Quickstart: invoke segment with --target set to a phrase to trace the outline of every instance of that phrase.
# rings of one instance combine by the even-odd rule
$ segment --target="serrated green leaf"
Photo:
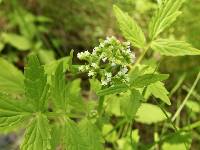
[[[56,150],[59,146],[60,145],[62,144],[63,140],[62,141],[64,130],[64,126],[58,123],[54,123],[56,124],[52,124],[52,125],[51,129],[52,127],[51,134],[51,150]]]
[[[77,112],[77,110],[81,111],[85,110],[85,107],[82,96],[81,95],[81,86],[80,88],[81,81],[80,79],[76,79],[71,82],[68,82],[66,89],[66,93],[67,103],[68,104],[76,109]]]
[[[133,19],[134,18],[131,18],[128,14],[123,12],[121,9],[114,5],[113,10],[114,8],[115,15],[119,24],[121,30],[125,38],[133,44],[133,46],[140,48],[142,48],[144,47],[146,42],[144,34],[142,31],[142,30]]]
[[[66,108],[66,90],[65,77],[65,73],[63,67],[63,62],[60,62],[55,72],[55,75],[52,76],[52,83],[51,88],[52,86],[51,91],[52,93],[51,94],[53,99],[53,103],[55,104],[57,108],[64,108],[62,109]]]
[[[168,74],[145,74],[141,76],[140,76],[134,80],[131,84],[131,86],[133,86],[137,88],[141,88],[149,85],[158,81],[162,81],[167,79],[169,76]]]
[[[63,62],[63,65],[64,71],[68,70],[68,72],[71,68],[72,64],[73,53],[73,49],[70,53],[70,56],[64,57],[60,59],[53,61],[52,61],[49,63],[44,65],[44,67],[46,74],[48,74],[50,76],[55,74],[56,69],[59,64],[59,63]]]
[[[158,82],[152,84],[148,86],[146,91],[146,95],[151,95],[151,93],[154,97],[158,98],[164,102],[169,105],[171,105],[170,99],[169,99],[168,95],[169,93],[165,87],[163,83],[158,81]]]
[[[128,99],[124,99],[121,104],[122,112],[124,113],[128,120],[130,120],[134,119],[135,116],[141,104],[141,102],[144,98],[143,97],[138,90],[134,89],[132,89],[131,92],[130,97]]]
[[[8,95],[6,94],[0,93],[0,131],[7,131],[12,130],[12,129],[21,125],[26,121],[28,120],[28,119],[31,115],[30,111],[32,110],[26,104],[21,101],[14,99]]]
[[[66,122],[64,134],[64,142],[65,150],[87,150],[87,147],[89,143],[85,143],[87,142],[85,141],[83,136],[77,124],[73,121],[69,119],[67,119]]]
[[[103,143],[104,141],[102,137],[101,133],[97,127],[90,121],[86,119],[82,121],[81,121],[79,125],[80,130],[81,128],[82,135],[84,135],[84,138],[88,144],[88,148],[86,149],[91,150],[101,150],[105,149],[103,147]]]
[[[152,18],[149,25],[149,37],[152,39],[156,38],[160,33],[172,24],[181,13],[179,10],[182,5],[184,1],[185,0],[166,0],[161,3],[160,4],[156,12]]]
[[[50,133],[51,131],[50,124],[49,126],[49,121],[46,116],[40,113],[41,114],[37,114],[35,118],[31,121],[25,132],[25,136],[22,144],[20,148],[22,150],[47,150],[51,149],[50,141],[51,137]]]
[[[19,35],[11,33],[3,33],[2,36],[2,40],[6,43],[10,44],[11,45],[19,50],[23,51],[25,50],[29,50],[32,46],[32,44],[26,37]]]
[[[151,48],[155,51],[159,52],[160,54],[168,56],[176,56],[193,55],[200,55],[200,50],[197,49],[192,47],[191,45],[183,41],[178,41],[166,39],[160,39],[153,41],[151,45]]]
[[[124,84],[117,84],[119,85],[115,85],[111,87],[98,91],[97,94],[99,96],[103,96],[111,94],[119,93],[124,92],[128,90],[128,86]]]
[[[41,65],[36,55],[30,55],[28,59],[28,64],[25,69],[25,93],[27,98],[35,107],[35,109],[39,110],[43,110],[47,108],[46,103],[47,105],[47,102],[49,86],[47,83],[47,76],[44,72],[44,67],[42,66]]]
[[[166,120],[167,118],[161,109],[157,106],[152,104],[144,103],[140,106],[140,107],[136,114],[136,121],[147,124],[157,123],[161,121]],[[170,115],[169,112],[168,115]]]
[[[0,89],[2,91],[6,91],[8,93],[24,93],[24,77],[21,71],[20,71],[14,66],[10,63],[4,59],[2,58],[0,58]]]

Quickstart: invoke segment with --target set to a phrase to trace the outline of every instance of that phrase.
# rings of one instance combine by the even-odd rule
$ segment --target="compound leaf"
[[[88,144],[89,142],[88,146],[88,150],[101,150],[105,149],[103,147],[103,143],[104,141],[102,137],[101,133],[97,127],[90,121],[86,119],[82,121],[81,121],[79,125],[79,127],[81,130],[82,134],[83,134],[85,139]]]
[[[27,105],[21,101],[11,98],[10,96],[6,94],[0,93],[0,130],[3,131],[8,131],[21,125],[25,122],[23,121],[27,121],[31,114],[29,111],[32,109],[29,109]]]
[[[146,42],[144,34],[141,29],[137,24],[128,14],[123,12],[121,9],[116,6],[113,7],[115,14],[115,15],[119,24],[121,30],[125,38],[129,41],[135,46],[139,48],[143,48],[144,47]]]
[[[44,72],[44,68],[41,65],[36,55],[30,55],[28,59],[28,64],[26,68],[25,69],[25,93],[28,100],[34,105],[37,110],[42,110],[47,107],[46,104],[47,99],[48,95],[49,86],[47,83],[47,76]]]
[[[88,145],[86,143],[86,141],[85,141],[83,136],[79,128],[75,122],[69,119],[67,119],[66,122],[64,134],[64,142],[65,150],[87,150]]]
[[[5,59],[1,58],[0,59],[0,70],[1,68],[0,75],[0,90],[2,91],[6,91],[8,93],[24,93],[24,77],[22,73],[23,72],[20,72],[17,68],[7,61]]]
[[[21,146],[21,150],[49,150],[51,147],[50,141],[51,137],[50,133],[51,131],[50,124],[49,126],[49,121],[46,116],[40,113],[41,114],[37,114],[35,118],[33,118],[25,132],[25,135],[24,140]]]
[[[172,24],[181,13],[179,10],[182,5],[184,1],[185,0],[166,0],[162,2],[161,2],[154,16],[153,16],[151,21],[149,25],[149,37],[152,39],[156,38],[160,33]]]
[[[191,45],[183,41],[179,41],[166,39],[160,39],[153,41],[151,45],[151,47],[153,50],[158,52],[163,55],[170,56],[176,56],[193,55],[200,55],[200,50],[197,49],[192,47]]]

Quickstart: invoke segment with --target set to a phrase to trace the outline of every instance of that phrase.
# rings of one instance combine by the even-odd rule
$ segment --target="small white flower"
[[[112,67],[116,66],[116,65],[113,61],[111,64]]]
[[[95,72],[93,71],[89,71],[88,74],[89,78],[90,77],[95,75]]]
[[[128,72],[128,69],[125,65],[121,70],[122,73],[125,74]]]
[[[96,69],[98,68],[98,65],[95,63],[93,63],[90,65]]]
[[[83,52],[79,53],[78,52],[77,57],[80,59],[82,59],[83,55]]]
[[[90,55],[89,51],[88,50],[84,52],[84,56],[86,57]]]
[[[85,70],[88,71],[90,69],[89,65],[85,65]]]
[[[104,63],[107,59],[107,57],[104,57],[102,60]]]
[[[80,70],[78,71],[84,72],[85,71],[85,67],[84,66],[80,66],[78,69]]]
[[[102,80],[101,83],[101,85],[105,86],[109,84],[108,83],[107,80]]]
[[[104,43],[100,43],[99,47],[100,46],[102,48],[106,45]]]
[[[105,73],[105,75],[107,78],[111,78],[112,77],[112,73],[108,72],[109,73]]]
[[[134,63],[136,58],[135,55],[135,53],[132,53],[130,56],[131,61],[130,59],[131,63]]]

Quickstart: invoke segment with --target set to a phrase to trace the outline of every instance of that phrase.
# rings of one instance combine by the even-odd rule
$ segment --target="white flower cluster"
[[[79,71],[84,72],[88,72],[88,76],[90,77],[94,77],[95,76],[100,75],[101,79],[101,82],[103,86],[116,84],[117,83],[127,83],[129,82],[128,71],[127,65],[135,62],[135,54],[131,52],[130,47],[130,42],[121,42],[114,37],[107,37],[106,40],[101,42],[99,46],[94,48],[91,54],[87,51],[83,52],[77,54],[77,56],[80,60],[84,60],[88,62],[88,64],[87,65],[83,65],[79,67]]]

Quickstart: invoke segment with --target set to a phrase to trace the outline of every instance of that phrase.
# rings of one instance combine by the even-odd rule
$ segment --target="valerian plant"
[[[20,147],[21,150],[54,150],[57,148],[68,150],[100,150],[104,149],[106,143],[114,143],[112,147],[119,149],[137,149],[138,138],[132,135],[132,129],[133,121],[145,123],[149,124],[166,119],[170,117],[169,113],[152,104],[147,103],[148,98],[152,95],[170,106],[171,103],[167,93],[169,93],[165,87],[163,81],[168,79],[169,75],[159,73],[157,67],[141,63],[146,53],[151,50],[167,56],[200,55],[200,51],[194,48],[186,42],[160,38],[161,33],[174,22],[180,14],[180,9],[184,1],[182,0],[164,0],[159,2],[158,8],[151,20],[149,24],[149,33],[147,38],[138,24],[126,13],[116,6],[113,9],[123,35],[127,42],[123,42],[114,37],[109,37],[105,40],[100,42],[99,46],[95,47],[92,52],[87,51],[78,53],[77,57],[86,64],[78,66],[72,64],[73,51],[70,56],[46,65],[41,65],[37,56],[32,54],[28,57],[24,75],[5,60],[1,58],[0,63],[2,67],[0,74],[0,86],[1,90],[0,97],[0,130],[3,132],[9,132],[24,127],[25,129],[23,140]],[[70,71],[74,76],[78,73],[86,72],[91,79],[91,92],[96,92],[97,100],[90,95],[88,99],[92,102],[84,101],[80,94],[80,80],[76,79],[72,81],[66,80],[65,73]],[[124,144],[120,143],[120,139],[116,144],[108,135],[115,133],[124,124],[130,126],[130,140],[127,132],[122,134],[123,140],[128,137],[128,141],[122,143],[128,142],[128,148]],[[145,120],[139,117],[149,110],[144,118],[150,114],[156,113],[156,120]],[[114,128],[107,126],[112,116],[115,116],[117,122]],[[135,57],[135,52],[131,49],[138,48],[142,52],[140,56]],[[113,103],[115,108],[110,108]],[[183,145],[187,146],[188,142]],[[115,136],[114,139],[119,137]]]

